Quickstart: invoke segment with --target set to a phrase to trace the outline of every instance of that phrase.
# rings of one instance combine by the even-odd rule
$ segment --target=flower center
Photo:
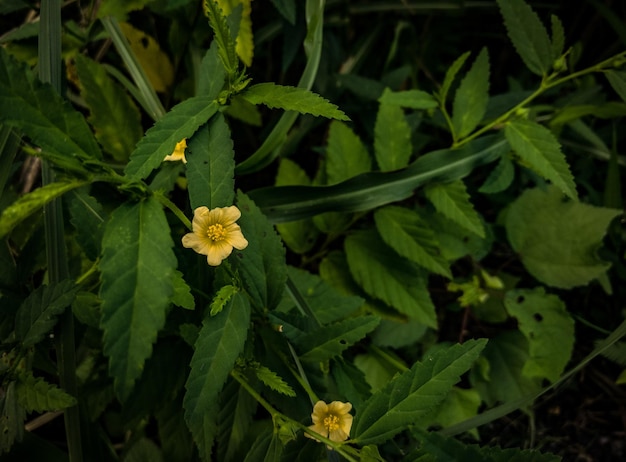
[[[339,427],[339,418],[336,416],[332,414],[326,417],[325,417],[323,422],[324,426],[329,432],[337,430]]]
[[[219,241],[223,240],[226,236],[227,233],[225,229],[221,224],[220,225],[219,223],[208,226],[207,232],[207,236],[213,241]]]

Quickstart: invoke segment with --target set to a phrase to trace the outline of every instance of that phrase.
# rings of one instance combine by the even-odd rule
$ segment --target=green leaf
[[[104,216],[102,206],[96,199],[89,195],[83,190],[73,191],[69,198],[70,221],[76,231],[76,240],[90,260],[94,261],[99,257],[101,250],[101,242],[103,231]]]
[[[333,104],[322,97],[304,88],[277,85],[273,83],[264,83],[253,85],[240,95],[254,105],[263,104],[271,108],[277,108],[294,111],[304,114],[308,114],[346,121],[350,119],[346,115]]]
[[[333,121],[330,125],[328,137],[328,143],[326,153],[326,172],[327,184],[331,185],[344,181],[360,174],[369,172],[371,169],[371,158],[366,148],[358,136],[344,123],[337,121]]]
[[[418,321],[433,328],[437,328],[436,313],[426,286],[426,279],[413,263],[390,252],[379,236],[374,231],[360,231],[352,234],[347,237],[344,244],[349,268],[355,280],[368,294],[385,302],[390,306]]]
[[[406,428],[416,420],[427,413],[447,396],[454,384],[458,382],[461,375],[469,369],[487,343],[485,339],[468,341],[463,344],[457,344],[447,348],[442,348],[413,365],[411,369],[401,374],[369,398],[356,415],[352,431],[352,440],[360,445],[379,443],[387,440]]]
[[[158,436],[164,459],[168,462],[188,462],[192,459],[195,448],[192,437],[184,421],[184,411],[182,408],[182,393],[179,393],[176,399],[170,399],[160,403],[154,415],[158,424]]]
[[[173,304],[192,311],[195,307],[195,300],[192,294],[189,286],[185,281],[181,272],[177,270],[174,270],[172,283],[173,289],[173,294],[171,300]]]
[[[90,111],[90,116],[88,120],[94,128],[96,138],[105,150],[118,162],[126,162],[138,141],[143,135],[139,110],[128,95],[123,89],[111,79],[103,66],[78,53],[75,58],[78,75],[81,87],[81,94]]]
[[[565,305],[556,295],[546,294],[542,287],[532,290],[521,289],[507,292],[504,301],[505,306],[509,314],[518,320],[518,327],[528,341],[530,356],[521,373],[530,378],[546,378],[553,383],[560,377],[570,359],[573,350],[574,340],[574,321],[567,312]]]
[[[116,394],[123,402],[129,395],[135,382],[142,372],[145,360],[151,356],[153,344],[160,329],[164,326],[166,311],[174,294],[173,289],[174,270],[177,262],[172,250],[173,244],[164,211],[156,199],[150,198],[139,202],[123,204],[112,213],[106,226],[102,243],[103,252],[100,264],[102,283],[100,291],[102,306],[103,352],[109,359],[109,371],[114,380]]]
[[[529,358],[528,343],[525,337],[518,331],[505,331],[489,341],[481,359],[484,363],[482,373],[478,367],[474,369],[470,375],[471,385],[478,390],[482,398],[490,407],[498,403],[507,403],[535,393],[541,389],[541,380],[536,378],[530,378],[524,375],[522,371]],[[477,365],[481,365],[480,360]]]
[[[177,143],[184,139],[189,138],[195,133],[197,129],[216,113],[218,108],[217,104],[213,102],[213,98],[205,96],[197,96],[188,99],[178,104],[167,113],[147,131],[145,136],[140,140],[131,156],[130,160],[125,169],[125,174],[136,180],[145,178],[162,163],[165,157],[173,152]]]
[[[304,362],[309,362],[316,363],[328,360],[339,355],[346,349],[361,339],[368,333],[374,330],[380,322],[380,318],[372,315],[364,315],[324,326],[303,336],[298,339],[297,343],[300,353],[300,359]]]
[[[484,182],[481,186],[478,191],[485,194],[494,194],[503,191],[509,187],[513,180],[515,175],[515,170],[514,165],[509,156],[503,156]]]
[[[455,386],[441,403],[433,415],[427,415],[423,422],[420,422],[419,426],[425,429],[435,424],[445,428],[473,417],[477,415],[482,401],[480,395],[476,390],[460,388]],[[478,440],[478,433],[475,429],[471,434]]]
[[[396,105],[402,107],[414,109],[430,109],[438,106],[437,100],[429,93],[418,90],[409,90],[393,92],[387,89],[386,89],[378,100],[378,101],[385,104]]]
[[[194,354],[190,364],[191,369],[185,386],[186,390],[183,405],[185,412],[185,420],[192,433],[194,440],[197,444],[202,460],[211,461],[211,447],[217,431],[214,415],[218,408],[218,396],[237,358],[242,351],[247,337],[250,319],[250,305],[247,297],[239,291],[229,301],[221,313],[213,317],[209,316],[205,317],[204,321],[194,348]]]
[[[440,90],[437,96],[439,100],[441,106],[444,107],[447,99],[447,95],[453,83],[456,76],[470,55],[470,52],[466,52],[454,61],[454,62],[446,72],[445,78]]]
[[[16,382],[12,381],[3,386],[4,390],[0,397],[0,453],[9,452],[15,441],[21,441],[24,435],[24,422],[26,415],[25,411],[18,402],[16,391]]]
[[[552,58],[554,62],[563,55],[565,44],[565,34],[564,29],[562,23],[558,17],[554,15],[551,15],[551,26],[552,36],[551,40],[552,48]]]
[[[122,459],[122,462],[163,462],[163,456],[159,447],[152,441],[146,437],[142,437],[134,443],[126,453]]]
[[[218,290],[213,299],[210,306],[210,315],[214,316],[221,312],[226,304],[239,290],[236,286],[230,285],[225,285]]]
[[[459,180],[451,183],[436,183],[425,188],[424,192],[429,201],[434,205],[436,210],[465,229],[472,232],[481,237],[485,238],[485,231],[480,217],[469,200],[469,195],[463,182]]]
[[[364,174],[333,186],[288,186],[264,188],[251,191],[250,195],[258,204],[272,222],[279,223],[309,217],[320,213],[332,211],[345,212],[368,210],[390,203],[400,201],[412,196],[415,188],[434,181],[452,181],[468,175],[474,168],[499,158],[509,152],[509,146],[505,141],[489,136],[465,144],[461,149],[438,150],[423,155],[408,167],[400,171],[387,173],[375,172]]]
[[[15,331],[17,339],[27,348],[32,346],[43,340],[56,324],[57,318],[73,301],[79,288],[71,280],[67,279],[56,284],[41,286],[33,291],[20,306],[15,317]]]
[[[252,422],[257,406],[256,400],[235,380],[231,380],[227,382],[220,396],[221,403],[218,418],[218,425],[219,433],[217,437],[217,448],[218,452],[217,459],[229,462],[243,459],[237,455],[247,452],[248,447],[244,443],[249,434],[249,429]]]
[[[103,18],[109,16],[114,16],[120,20],[124,20],[130,12],[142,9],[148,3],[153,0],[108,0],[102,4],[98,10],[98,18]]]
[[[573,201],[564,201],[561,193],[556,187],[549,187],[547,191],[537,188],[525,191],[509,208],[505,224],[509,241],[529,273],[542,282],[555,287],[566,288],[588,284],[591,280],[600,276],[610,267],[610,263],[602,260],[596,255],[596,251],[602,244],[602,240],[612,219],[620,215],[623,211],[593,206]]]
[[[391,171],[406,167],[412,154],[411,131],[409,126],[405,118],[402,108],[393,104],[381,103],[377,114],[374,132],[374,147],[376,159],[381,171]]]
[[[43,84],[36,80],[32,72],[9,56],[4,47],[0,47],[0,121],[14,127],[19,127],[22,132],[30,137],[32,141],[43,149],[74,161],[100,159],[102,156],[96,140],[83,115],[75,110],[48,84]]]
[[[522,0],[497,0],[509,36],[516,50],[529,70],[540,76],[545,76],[552,67],[552,45],[546,29],[535,12]]]
[[[405,208],[394,206],[388,206],[376,211],[374,215],[376,226],[383,241],[398,253],[428,270],[452,279],[452,275],[448,263],[441,255],[438,242],[434,232],[429,226],[417,213]]]
[[[206,96],[212,99],[216,99],[222,90],[225,84],[226,72],[219,58],[218,53],[217,41],[212,41],[208,50],[202,60],[199,69],[196,84],[196,95],[201,96]]]
[[[611,70],[605,71],[605,75],[610,84],[623,101],[626,101],[626,72]]]
[[[246,249],[236,254],[235,258],[231,259],[234,267],[240,274],[245,289],[254,304],[259,308],[270,310],[277,306],[281,298],[287,276],[286,272],[285,251],[280,239],[266,218],[254,203],[243,193],[239,192],[237,198],[237,204],[242,213],[239,223],[243,233],[249,243]]]
[[[211,208],[232,206],[234,199],[234,151],[229,128],[226,123],[223,115],[219,113],[210,119],[207,124],[200,128],[188,142],[187,172],[188,186],[191,208],[195,209],[201,206]]]
[[[268,368],[264,366],[260,366],[255,369],[256,377],[264,384],[273,390],[290,397],[295,397],[296,394],[292,387],[287,383],[277,374]]]
[[[35,378],[32,374],[28,374],[24,377],[21,377],[17,383],[16,390],[18,402],[27,412],[36,412],[40,413],[44,412],[61,410],[76,405],[76,399],[55,385],[49,384],[42,378]]]
[[[21,197],[3,210],[0,216],[0,239],[5,237],[9,233],[20,223],[33,213],[41,208],[46,204],[72,190],[88,184],[85,180],[71,179],[47,184]]]
[[[231,35],[230,29],[226,18],[216,0],[205,0],[203,3],[205,14],[209,17],[209,22],[214,34],[214,39],[218,47],[218,55],[228,75],[233,76],[237,71],[239,64],[235,49],[235,43],[234,39]]]
[[[285,243],[290,249],[296,253],[301,254],[308,252],[314,245],[319,234],[318,230],[313,224],[312,219],[305,219],[277,225],[276,228]],[[294,185],[310,185],[311,181],[304,170],[297,164],[293,161],[287,158],[280,159],[275,186]]]
[[[489,56],[486,48],[483,48],[470,69],[461,82],[455,94],[453,105],[452,122],[456,138],[462,138],[466,136],[474,130],[482,120],[485,114],[489,97],[489,77],[490,71],[489,60]]]

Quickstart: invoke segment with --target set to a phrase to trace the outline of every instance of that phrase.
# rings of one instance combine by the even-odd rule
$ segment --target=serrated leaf
[[[478,190],[480,192],[486,194],[494,194],[503,191],[509,187],[513,180],[515,175],[515,168],[509,156],[503,156],[484,182]]]
[[[197,444],[201,458],[206,461],[211,460],[211,447],[217,431],[215,417],[218,406],[217,398],[237,358],[242,351],[247,337],[250,319],[250,305],[247,297],[238,291],[229,301],[221,313],[213,317],[206,316],[194,347],[195,351],[190,364],[191,369],[185,386],[186,390],[183,402],[185,413],[185,420],[192,433],[194,440]]]
[[[62,410],[75,405],[77,403],[76,399],[55,385],[47,383],[43,378],[35,378],[33,375],[29,374],[17,381],[16,391],[19,404],[28,412],[42,412]]]
[[[374,215],[376,226],[383,241],[398,253],[428,270],[452,279],[452,275],[447,261],[442,257],[434,231],[429,226],[417,213],[405,208],[394,206],[387,206],[376,211]]]
[[[299,254],[307,253],[313,247],[319,234],[318,230],[313,224],[312,219],[304,219],[288,223],[278,224],[276,228],[286,245],[293,251]],[[287,158],[282,158],[280,161],[276,178],[275,186],[294,185],[310,185],[311,181],[304,170],[297,164],[293,161]]]
[[[366,148],[358,136],[344,123],[337,121],[333,121],[330,125],[328,137],[328,143],[326,153],[326,169],[327,184],[332,185],[348,179],[371,170],[371,158]]]
[[[67,279],[58,283],[45,286],[41,286],[33,291],[23,302],[17,312],[15,318],[15,331],[17,339],[27,348],[32,346],[41,341],[52,329],[57,322],[57,318],[72,302],[76,295],[78,288],[72,280]]]
[[[549,180],[563,192],[573,199],[577,198],[576,186],[568,164],[557,139],[548,129],[534,122],[526,120],[519,120],[509,123],[505,128],[505,136],[514,151],[524,161],[530,165],[532,169],[545,178]]]
[[[277,306],[281,298],[287,276],[285,258],[285,250],[279,237],[267,219],[253,202],[243,193],[239,192],[237,196],[237,204],[242,213],[241,217],[238,222],[249,244],[245,250],[237,253],[235,258],[231,259],[233,266],[239,273],[242,279],[245,290],[251,298],[253,304],[259,308],[271,310]]]
[[[621,210],[598,207],[573,201],[564,201],[561,193],[556,187],[549,187],[546,191],[538,188],[525,191],[511,206],[507,213],[505,225],[509,241],[529,273],[544,283],[555,287],[566,288],[587,284],[593,279],[600,276],[610,267],[610,263],[602,260],[596,255],[596,251],[602,244],[602,240],[612,219],[621,214]]]
[[[135,28],[128,23],[120,23],[119,26],[127,40],[141,68],[142,68],[155,91],[163,93],[169,90],[174,80],[174,68],[167,54],[161,50],[159,44],[153,37],[142,31]]]
[[[546,29],[535,12],[522,0],[497,0],[509,36],[516,50],[530,71],[540,76],[545,76],[552,67],[552,45]]]
[[[162,163],[164,158],[172,153],[177,143],[186,138],[190,138],[196,131],[203,124],[217,112],[218,106],[210,96],[198,96],[187,99],[175,106],[159,120],[155,124],[138,143],[136,148],[131,155],[130,160],[125,169],[125,174],[134,179],[141,179],[145,178]]]
[[[273,390],[290,397],[295,397],[296,394],[292,387],[287,383],[277,374],[268,368],[264,366],[260,366],[255,369],[255,373],[257,377],[261,382]]]
[[[376,160],[381,171],[390,171],[399,169],[407,166],[412,153],[411,132],[410,128],[405,118],[402,108],[393,104],[381,103],[377,114],[374,132],[374,148]]]
[[[226,304],[239,290],[238,288],[232,285],[225,285],[218,290],[211,303],[210,308],[210,315],[214,316],[221,312]]]
[[[171,301],[175,305],[192,311],[195,307],[195,299],[191,293],[191,289],[184,279],[182,274],[179,270],[174,270],[172,283],[173,289],[173,293]]]
[[[182,407],[182,392],[174,399],[166,400],[162,403],[160,403],[154,415],[158,424],[158,430],[159,442],[161,446],[164,459],[168,462],[187,462],[192,459],[192,456],[195,450],[193,440],[184,420],[184,411]]]
[[[453,103],[452,122],[454,129],[455,135],[457,139],[465,137],[475,129],[482,120],[485,114],[489,97],[489,77],[490,73],[489,56],[486,48],[483,48],[457,89]]]
[[[469,195],[463,182],[459,180],[451,183],[435,183],[424,188],[424,192],[429,201],[434,205],[436,210],[443,215],[469,231],[481,237],[485,238],[485,231],[480,217],[469,200]]]
[[[33,73],[22,64],[14,60],[3,47],[0,47],[0,121],[12,127],[17,127],[35,143],[45,150],[66,158],[77,158],[72,160],[80,164],[79,159],[86,160],[101,159],[102,155],[99,147],[83,115],[75,110],[48,84],[43,84],[36,80]]]
[[[605,71],[605,75],[610,84],[623,101],[626,101],[626,72],[611,70]]]
[[[552,35],[551,39],[552,49],[552,57],[553,61],[554,61],[561,57],[563,53],[565,45],[565,34],[562,22],[556,15],[551,15],[551,29]]]
[[[387,89],[385,90],[378,100],[381,103],[389,104],[412,109],[430,109],[438,106],[437,100],[429,93],[418,90],[409,90],[393,92]]]
[[[235,51],[243,63],[250,68],[252,61],[254,50],[251,15],[251,0],[216,0],[223,12],[224,16],[229,16],[234,8],[240,5],[243,5],[236,41]]]
[[[144,362],[152,353],[152,346],[160,329],[164,326],[166,312],[173,294],[173,273],[177,262],[172,250],[173,244],[164,211],[159,202],[152,197],[136,203],[124,203],[112,213],[106,225],[102,243],[103,252],[100,264],[102,283],[100,291],[102,306],[103,352],[109,359],[109,371],[114,380],[116,394],[123,402],[129,395],[135,382],[142,372]]]
[[[187,173],[189,195],[192,210],[203,205],[210,209],[231,206],[234,200],[234,151],[229,128],[226,123],[223,115],[219,113],[212,117],[206,125],[200,128],[188,142]]]
[[[75,58],[76,62],[76,69],[80,80],[81,94],[90,111],[90,116],[88,120],[94,128],[96,138],[105,150],[118,162],[126,162],[143,132],[139,110],[125,91],[111,79],[103,66],[78,53]]]
[[[522,373],[529,378],[546,378],[553,383],[560,377],[570,359],[573,350],[574,340],[574,321],[567,312],[565,304],[556,295],[546,294],[542,287],[532,290],[520,289],[507,292],[504,300],[504,304],[509,314],[517,319],[519,329],[528,340],[530,356],[523,368]]]
[[[236,459],[237,455],[242,453],[243,448],[245,453],[244,441],[249,434],[249,429],[252,422],[254,414],[257,408],[257,402],[236,380],[229,380],[226,385],[220,396],[221,404],[218,419],[218,424],[219,432],[217,441],[218,455],[218,460],[223,460],[227,462],[240,459]]]
[[[470,55],[470,52],[466,52],[456,59],[446,72],[442,86],[437,95],[441,106],[445,106],[448,93],[453,83],[456,76]]]
[[[250,87],[240,95],[245,99],[254,105],[263,104],[271,108],[277,108],[294,111],[304,114],[308,114],[345,121],[350,120],[338,107],[317,94],[303,88],[279,85],[272,83],[262,83]]]
[[[22,196],[3,210],[0,216],[0,239],[4,237],[16,227],[20,223],[33,213],[41,208],[46,204],[72,190],[88,184],[88,182],[83,180],[74,179],[50,183]]]
[[[235,49],[235,43],[230,31],[226,18],[216,0],[203,0],[204,11],[209,19],[209,23],[214,34],[214,40],[217,44],[219,57],[227,74],[233,76],[236,72],[239,65]]]
[[[371,315],[366,315],[358,317],[351,318],[324,326],[303,336],[298,339],[297,344],[300,354],[300,360],[304,362],[311,362],[315,363],[325,361],[339,355],[346,349],[361,339],[368,333],[374,330],[380,321],[379,317]]]
[[[196,94],[199,96],[207,96],[212,99],[217,98],[225,84],[226,72],[220,59],[218,53],[217,41],[212,41],[210,46],[202,60],[199,68],[196,86],[197,90]]]
[[[25,411],[18,402],[16,391],[16,381],[10,381],[4,387],[4,391],[0,396],[0,453],[9,452],[15,441],[21,441],[24,434],[24,422],[26,415]]]
[[[437,327],[435,309],[430,297],[426,284],[426,279],[413,263],[390,252],[379,236],[374,231],[360,231],[347,236],[344,245],[347,259],[350,270],[355,280],[363,289],[368,294],[383,301],[407,316],[433,328]]]
[[[69,203],[70,221],[76,231],[76,240],[90,260],[94,261],[99,257],[101,250],[101,241],[103,230],[104,217],[102,207],[98,201],[84,191],[80,190],[72,193],[69,197]]]
[[[397,377],[366,401],[355,417],[351,436],[353,441],[361,445],[379,443],[387,440],[407,427],[442,401],[464,373],[469,369],[487,343],[486,339],[468,341],[463,344],[457,344],[447,348],[443,348],[428,356],[421,362],[417,362],[407,371]]]

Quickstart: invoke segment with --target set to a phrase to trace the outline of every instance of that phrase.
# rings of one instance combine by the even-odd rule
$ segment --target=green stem
[[[281,413],[278,411],[270,404],[250,385],[242,374],[236,370],[232,370],[230,374],[256,401],[260,403],[262,407],[266,409],[271,416],[273,420],[279,417],[283,417]]]
[[[185,215],[175,204],[162,194],[158,192],[154,192],[154,197],[177,216],[182,223],[191,231],[193,230],[191,221]]]
[[[61,93],[61,0],[43,0],[41,4],[38,55],[40,80],[50,83],[57,92]],[[44,224],[49,284],[54,284],[68,278],[69,274],[64,237],[64,228],[62,203],[59,198],[44,206]],[[74,319],[71,309],[66,309],[60,320],[57,328],[56,343],[60,381],[61,387],[70,395],[77,396],[76,359],[74,331]],[[65,410],[64,417],[70,462],[82,462],[82,449],[80,415],[78,405]],[[55,175],[49,163],[42,161],[42,184],[46,185],[55,182]]]

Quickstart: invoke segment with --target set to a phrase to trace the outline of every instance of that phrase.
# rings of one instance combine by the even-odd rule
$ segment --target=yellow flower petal
[[[164,158],[164,161],[181,161],[185,164],[187,162],[185,156],[185,150],[187,146],[185,138],[183,140],[176,144],[174,151],[169,155]]]
[[[314,406],[311,416],[314,425],[308,427],[313,431],[335,442],[341,442],[348,439],[350,430],[352,425],[353,417],[349,412],[352,408],[351,404],[338,401],[334,401],[329,404],[319,400]],[[305,433],[305,436],[315,439],[316,438]]]

